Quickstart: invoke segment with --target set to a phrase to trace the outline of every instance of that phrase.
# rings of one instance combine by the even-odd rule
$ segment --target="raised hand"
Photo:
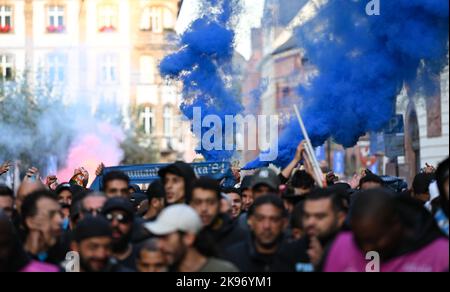
[[[24,179],[25,180],[32,182],[40,180],[40,176],[39,171],[36,167],[31,167],[26,173],[26,175]]]
[[[2,175],[10,170],[11,165],[10,162],[4,162],[4,163],[0,165],[0,175]]]
[[[96,175],[97,176],[103,175],[102,174],[105,167],[104,163],[101,163],[97,168],[95,173]]]

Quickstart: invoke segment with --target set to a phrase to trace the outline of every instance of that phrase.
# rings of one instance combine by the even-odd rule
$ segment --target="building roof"
[[[268,23],[275,24],[278,26],[287,26],[293,19],[297,15],[299,11],[309,0],[266,0],[264,10],[264,18],[270,22]],[[273,16],[277,19],[272,19]]]
[[[275,55],[283,53],[298,48],[298,44],[296,39],[293,35],[290,39],[277,48],[272,52],[272,55]]]

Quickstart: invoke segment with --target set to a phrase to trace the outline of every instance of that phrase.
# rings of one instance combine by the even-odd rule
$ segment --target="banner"
[[[161,169],[171,164],[147,164],[145,165],[133,165],[110,167],[105,168],[101,176],[96,177],[90,188],[93,190],[97,191],[101,190],[102,186],[103,175],[113,171],[121,171],[128,175],[130,179],[130,184],[149,184],[159,179],[158,172]],[[219,180],[232,177],[231,164],[228,162],[206,162],[204,163],[194,163],[190,164],[194,171],[198,177],[208,176],[214,179]]]

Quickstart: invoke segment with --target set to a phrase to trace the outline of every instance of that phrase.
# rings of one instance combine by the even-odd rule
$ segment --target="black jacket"
[[[439,228],[433,216],[423,207],[422,203],[416,201],[411,198],[401,197],[403,196],[397,196],[395,200],[397,212],[403,225],[407,229],[407,234],[402,241],[392,256],[394,258],[423,248],[437,239],[445,236]]]
[[[231,262],[242,272],[262,272],[266,273],[271,272],[295,272],[295,262],[290,256],[288,250],[288,244],[282,241],[280,241],[279,247],[276,253],[272,255],[264,255],[257,252],[255,247],[253,237],[248,236],[246,240],[231,247],[232,248],[227,249],[225,259]]]
[[[220,214],[218,218],[214,221],[217,222],[212,226],[217,226],[216,228],[210,227],[206,228],[205,232],[208,232],[216,244],[219,254],[219,256],[223,256],[226,250],[227,249],[235,244],[245,240],[247,236],[247,232],[240,227],[238,221],[236,220],[233,221],[229,216],[224,214]]]

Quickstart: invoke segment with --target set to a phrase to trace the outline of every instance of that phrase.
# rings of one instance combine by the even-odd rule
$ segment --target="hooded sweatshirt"
[[[449,244],[448,239],[444,237],[429,212],[419,204],[408,198],[400,197],[395,200],[397,210],[403,225],[409,232],[412,236],[407,236],[399,243],[392,257],[380,263],[380,272],[442,272],[448,269],[449,263]],[[370,261],[365,259],[366,255],[359,249],[351,232],[344,232],[339,235],[332,246],[325,262],[324,272],[364,272]]]
[[[165,176],[168,173],[173,174],[184,178],[185,186],[185,201],[187,202],[190,200],[192,192],[192,186],[197,177],[194,171],[190,165],[184,162],[179,161],[166,167],[161,169],[158,173],[158,174],[163,182],[164,184]]]

